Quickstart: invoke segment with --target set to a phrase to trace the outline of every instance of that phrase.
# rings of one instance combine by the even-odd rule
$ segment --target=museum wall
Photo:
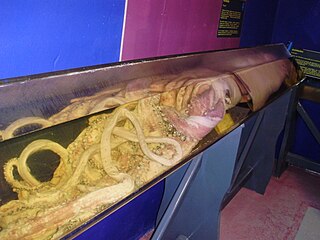
[[[97,0],[91,1],[87,0],[53,1],[32,1],[2,0],[0,11],[0,44],[1,48],[0,61],[0,79],[61,70],[114,62],[125,60],[216,49],[234,48],[239,46],[239,38],[217,38],[217,30],[222,4],[220,0],[133,0]]]

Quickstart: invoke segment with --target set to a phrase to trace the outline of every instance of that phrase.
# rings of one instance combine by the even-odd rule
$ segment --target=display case
[[[1,131],[0,180],[1,201],[0,212],[0,239],[53,239],[65,236],[69,237],[85,229],[111,213],[167,176],[234,129],[249,117],[252,112],[257,111],[299,82],[301,76],[294,62],[290,61],[290,55],[283,45],[272,45],[254,48],[212,52],[205,52],[97,66],[12,79],[4,79],[0,89],[0,127]]]

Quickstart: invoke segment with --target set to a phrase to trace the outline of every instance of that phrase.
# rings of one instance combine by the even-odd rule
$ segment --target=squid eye
[[[229,89],[226,89],[225,96],[225,97],[230,99],[231,98],[231,94]]]
[[[231,95],[229,90],[227,89],[225,93],[225,103],[227,104],[231,104]]]

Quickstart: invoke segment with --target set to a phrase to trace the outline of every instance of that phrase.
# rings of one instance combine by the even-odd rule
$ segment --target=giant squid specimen
[[[57,113],[46,119],[39,117],[33,116],[22,118],[12,122],[4,130],[0,131],[0,141],[3,140],[9,139],[19,134],[19,130],[24,130],[29,127],[31,130],[35,128],[43,128],[71,120],[104,110],[125,104],[126,103],[178,88],[183,85],[185,81],[202,77],[215,75],[215,72],[210,69],[194,69],[191,71],[186,71],[179,74],[174,74],[163,76],[155,76],[130,80],[129,82],[118,85],[106,90],[103,90],[91,96],[72,99],[69,105]]]
[[[5,166],[5,177],[8,182],[18,194],[18,198],[0,207],[0,225],[2,229],[0,235],[1,239],[18,238],[34,239],[45,238],[58,238],[125,197],[189,155],[192,150],[204,136],[208,134],[224,116],[226,111],[241,101],[252,101],[254,110],[260,108],[270,94],[278,89],[283,81],[294,73],[291,63],[287,60],[280,61],[259,66],[254,69],[246,69],[233,73],[212,77],[182,78],[161,84],[148,85],[154,94],[148,96],[141,90],[132,91],[131,96],[124,102],[129,102],[118,107],[110,114],[102,114],[91,117],[87,126],[80,134],[66,149],[57,143],[44,139],[39,139],[31,143],[15,158],[9,160]],[[47,182],[40,182],[32,175],[27,162],[28,157],[37,151],[52,150],[60,156],[60,163],[51,180]],[[137,95],[141,94],[145,97],[136,101],[132,101],[135,91]],[[255,76],[264,79],[264,83],[257,83]],[[14,175],[14,169],[18,170],[19,178]],[[109,101],[103,100],[103,105]]]

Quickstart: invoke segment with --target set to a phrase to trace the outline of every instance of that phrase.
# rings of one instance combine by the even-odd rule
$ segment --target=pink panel
[[[128,0],[127,14],[124,37],[122,60],[125,60],[175,54],[190,52],[220,49],[239,47],[240,38],[216,38],[222,2],[222,0]]]

